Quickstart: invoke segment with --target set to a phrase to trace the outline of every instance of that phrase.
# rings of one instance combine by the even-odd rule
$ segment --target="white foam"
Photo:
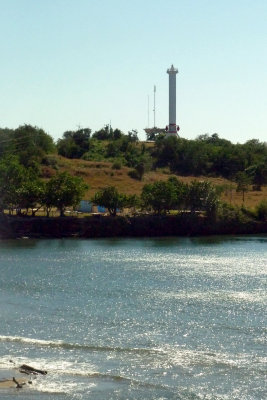
[[[41,358],[37,360],[33,360],[26,357],[16,357],[12,358],[8,355],[0,357],[0,369],[7,370],[17,368],[23,364],[28,364],[35,368],[49,371],[47,375],[32,376],[32,384],[26,387],[31,391],[37,391],[47,393],[64,394],[62,393],[70,394],[74,392],[78,386],[80,390],[83,386],[90,389],[95,386],[95,382],[85,382],[83,378],[88,377],[92,377],[97,374],[96,370],[91,364],[85,363],[80,363],[57,359],[58,360],[49,360]],[[77,384],[77,379],[73,379],[79,377],[82,379]],[[13,362],[10,362],[11,358]]]
[[[18,342],[36,345],[43,346],[60,346],[64,344],[64,342],[62,341],[57,341],[43,340],[32,338],[16,336],[6,336],[0,335],[0,341],[13,342]]]

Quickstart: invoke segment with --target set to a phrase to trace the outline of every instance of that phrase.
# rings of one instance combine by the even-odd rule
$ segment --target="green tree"
[[[19,190],[20,200],[20,207],[25,208],[28,213],[28,209],[31,209],[33,217],[35,214],[41,207],[43,203],[45,183],[32,171],[27,171],[27,176],[25,180],[22,185],[21,189]]]
[[[112,186],[108,186],[95,193],[95,196],[93,197],[92,202],[100,206],[107,208],[111,216],[116,216],[117,212],[118,209],[122,209],[126,207],[130,204],[133,199],[131,198],[129,199],[125,194],[119,193],[116,187]]]
[[[262,186],[266,184],[267,184],[267,157],[266,160],[257,164],[253,165],[246,169],[246,173],[251,179],[253,184],[256,186],[257,190],[261,190]]]
[[[0,158],[2,158],[8,155],[9,154],[10,155],[14,153],[14,130],[12,129],[4,128],[0,128]]]
[[[67,131],[63,133],[63,138],[58,140],[57,145],[58,153],[63,156],[69,158],[79,158],[89,150],[90,144],[91,128],[83,128],[75,131]]]
[[[154,183],[144,185],[141,195],[141,199],[143,204],[143,208],[149,210],[153,210],[155,214],[159,215],[167,212],[172,209],[177,208],[178,204],[182,204],[182,191],[178,190],[178,181],[170,180],[166,181],[158,181]]]
[[[50,210],[53,205],[58,208],[60,212],[60,216],[63,217],[67,206],[77,206],[81,200],[84,194],[88,187],[80,177],[74,177],[66,172],[62,173],[58,173],[47,182],[46,187],[44,193],[44,204],[46,205],[48,216]]]
[[[219,194],[215,186],[210,183],[211,182],[205,181],[199,181],[193,180],[188,187],[187,196],[187,204],[192,214],[193,214],[199,211],[205,211],[208,216],[214,216],[216,212],[219,202]]]
[[[156,160],[156,166],[160,167],[169,166],[177,160],[178,152],[178,148],[180,141],[180,140],[173,136],[165,138],[161,136],[156,139],[155,146],[154,151],[153,149],[152,155]]]
[[[27,171],[24,166],[20,164],[17,157],[13,156],[7,156],[0,161],[0,212],[3,213],[4,209],[9,209],[11,213],[13,209],[19,210],[20,206],[21,194],[21,189],[26,179]]]
[[[145,173],[146,172],[150,170],[152,165],[152,160],[151,156],[147,153],[144,152],[144,153],[139,156],[136,163],[134,168],[135,168],[136,175],[138,179],[139,180],[141,181],[142,180]]]
[[[93,137],[94,138],[100,140],[108,140],[113,139],[113,130],[109,124],[108,124],[103,127],[103,128],[99,130],[94,132]]]
[[[139,140],[138,137],[138,131],[135,129],[130,130],[132,131],[128,131],[128,137],[129,141],[133,142],[137,142]]]
[[[262,221],[267,221],[267,199],[263,200],[256,206],[256,214],[258,219]]]
[[[43,129],[29,125],[23,125],[14,130],[13,139],[13,145],[14,151],[17,155],[19,159],[20,163],[27,167],[32,167],[36,168],[43,158],[45,154],[50,153],[55,151],[55,146],[52,137],[46,133]]]
[[[82,159],[90,161],[101,161],[105,159],[105,154],[106,150],[105,145],[102,141],[92,138],[91,140],[90,138],[89,151],[83,154]]]
[[[123,135],[122,131],[120,129],[116,128],[115,130],[114,128],[113,135],[114,140],[116,140],[120,139]]]
[[[244,204],[245,198],[245,191],[246,193],[249,189],[249,184],[251,183],[251,179],[245,172],[241,172],[241,171],[237,173],[235,177],[235,180],[237,184],[236,192],[242,192],[242,200]]]

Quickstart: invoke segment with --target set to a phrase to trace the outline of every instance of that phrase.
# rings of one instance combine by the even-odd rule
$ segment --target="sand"
[[[11,379],[0,380],[0,389],[16,388],[17,386],[17,384]],[[26,379],[24,379],[16,378],[17,382],[22,385],[23,385],[27,384],[28,380]]]

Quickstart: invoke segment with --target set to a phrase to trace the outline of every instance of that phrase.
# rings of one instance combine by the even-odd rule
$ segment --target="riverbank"
[[[0,239],[8,239],[28,237],[31,238],[65,238],[69,237],[88,238],[123,237],[148,237],[171,236],[200,236],[228,234],[258,234],[267,233],[267,222],[262,222],[253,220],[249,220],[245,222],[235,221],[212,221],[200,216],[192,216],[188,214],[183,214],[176,216],[171,215],[165,216],[114,217],[102,216],[95,216],[82,218],[68,217],[57,217],[53,218],[39,217],[30,217],[2,216],[0,219]]]

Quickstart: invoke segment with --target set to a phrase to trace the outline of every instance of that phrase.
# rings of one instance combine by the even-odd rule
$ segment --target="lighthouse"
[[[167,133],[166,136],[167,137],[173,136],[177,137],[177,131],[179,131],[179,126],[176,125],[176,74],[178,73],[178,69],[174,68],[173,64],[167,71],[169,75],[169,124],[166,128]]]

